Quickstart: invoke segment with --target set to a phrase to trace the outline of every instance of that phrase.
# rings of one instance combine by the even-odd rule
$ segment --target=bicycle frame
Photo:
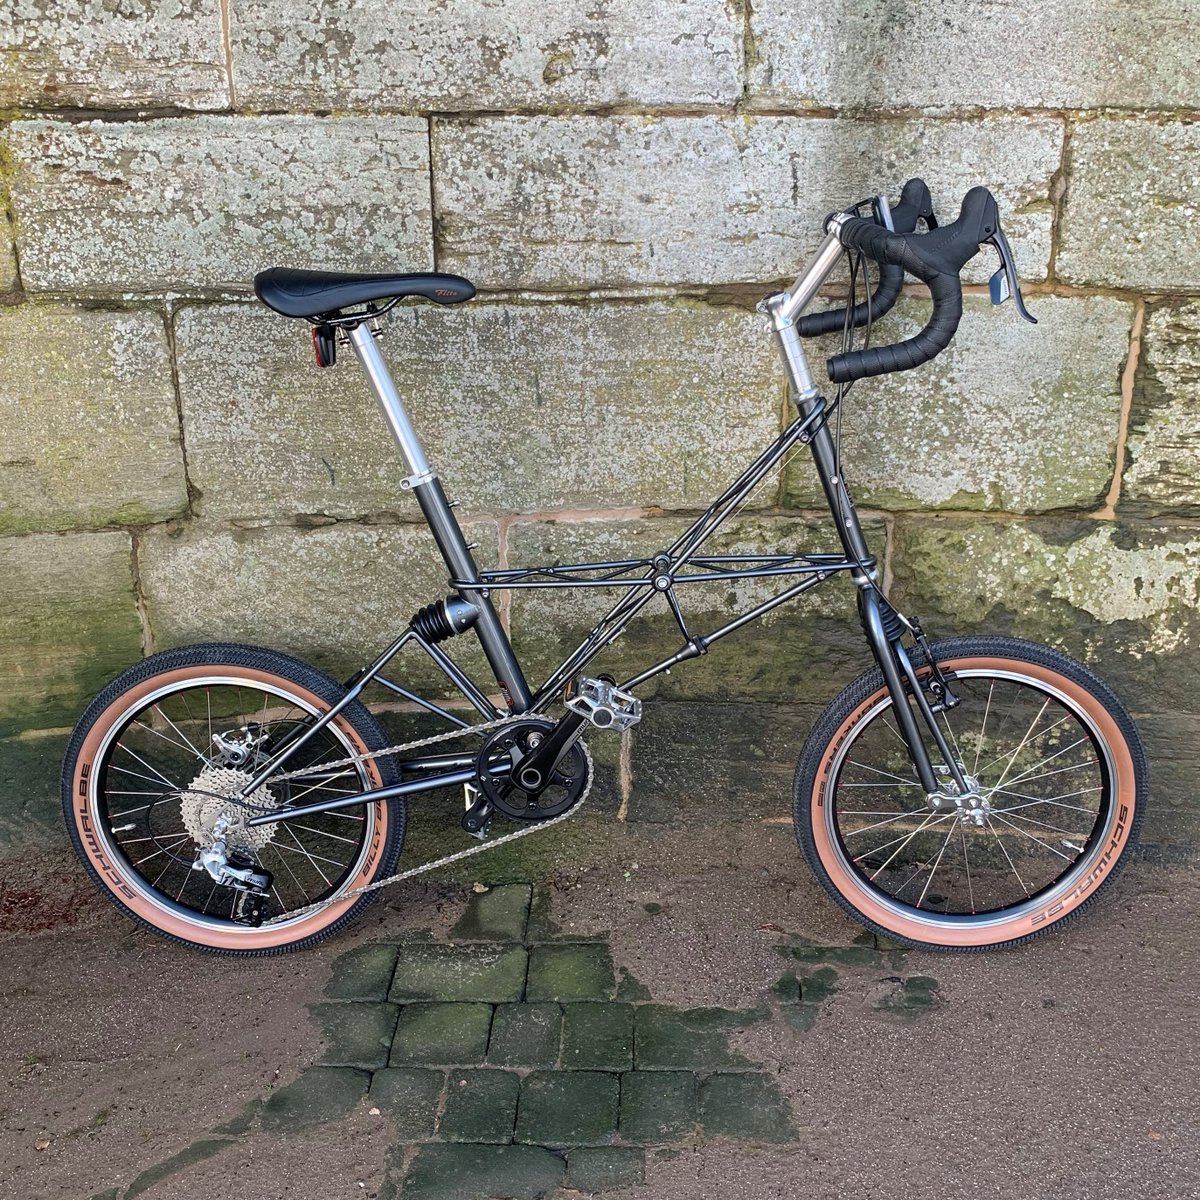
[[[758,307],[769,322],[799,415],[670,546],[648,558],[480,572],[436,475],[427,460],[376,342],[377,331],[368,318],[348,326],[348,338],[391,430],[408,473],[400,486],[412,490],[449,572],[455,603],[454,633],[473,627],[510,714],[542,713],[589,661],[615,640],[637,614],[657,595],[663,595],[684,641],[679,650],[618,685],[625,692],[678,664],[706,653],[711,644],[837,574],[847,572],[857,588],[860,615],[866,636],[893,700],[896,718],[921,782],[929,794],[940,790],[921,730],[923,724],[963,794],[968,790],[935,718],[902,639],[905,623],[880,595],[875,560],[868,551],[861,524],[839,469],[835,444],[827,425],[828,407],[815,384],[794,323],[837,264],[842,252],[835,224],[815,256],[789,290],[766,298]],[[756,555],[703,555],[702,546],[797,444],[808,444],[842,545],[842,554]],[[625,592],[576,648],[534,692],[529,687],[491,598],[492,591],[511,589],[615,587]],[[374,682],[463,729],[470,724],[442,706],[388,679],[382,672],[390,660],[410,642],[418,645],[487,722],[505,715],[430,637],[424,636],[415,623],[348,682],[345,697],[270,759],[239,794],[243,799],[264,783],[290,756]],[[402,771],[420,774],[399,784],[249,817],[247,824],[254,826],[470,782],[475,776],[475,755],[466,752],[399,761]],[[680,584],[774,577],[799,579],[788,588],[709,633],[697,636],[689,629],[675,590]],[[570,711],[527,762],[539,767],[546,758],[561,755],[582,730],[584,718]]]

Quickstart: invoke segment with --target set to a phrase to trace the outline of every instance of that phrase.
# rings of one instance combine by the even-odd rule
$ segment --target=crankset
[[[528,717],[510,721],[494,731],[485,739],[476,761],[476,783],[482,798],[492,808],[515,820],[538,821],[550,819],[568,811],[585,793],[590,782],[590,760],[582,743],[577,740],[570,745],[544,778],[523,764],[556,728],[555,722],[543,718]]]

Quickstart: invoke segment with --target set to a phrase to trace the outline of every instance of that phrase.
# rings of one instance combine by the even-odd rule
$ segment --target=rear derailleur
[[[228,887],[240,893],[233,918],[255,926],[261,925],[264,914],[262,901],[269,895],[274,877],[236,849],[227,851],[226,835],[232,823],[222,814],[213,824],[211,843],[206,847],[201,847],[192,866],[193,870],[207,872],[217,885]]]

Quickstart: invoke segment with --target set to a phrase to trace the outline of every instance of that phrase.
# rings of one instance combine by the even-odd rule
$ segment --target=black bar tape
[[[880,264],[880,277],[878,285],[869,302],[863,301],[855,306],[851,315],[851,327],[860,328],[881,317],[891,310],[901,293],[903,282],[903,269],[891,264]],[[931,197],[926,184],[919,178],[912,178],[903,186],[900,203],[891,209],[893,224],[896,232],[907,233],[915,230],[918,219],[923,218],[932,223],[933,218]],[[795,327],[800,337],[817,337],[842,331],[845,326],[845,308],[841,307],[803,316],[796,323]]]
[[[860,329],[870,321],[876,321],[891,310],[902,291],[904,272],[897,266],[880,264],[880,282],[869,302],[863,301],[855,306],[851,315],[851,326]],[[842,331],[845,327],[845,307],[803,315],[795,324],[800,337],[816,337]]]
[[[999,224],[996,203],[988,190],[978,186],[967,193],[957,222],[923,233],[892,233],[869,220],[853,218],[844,222],[838,235],[844,246],[860,250],[882,266],[886,264],[901,268],[929,285],[934,309],[926,326],[912,338],[899,343],[831,356],[826,365],[830,381],[841,383],[892,372],[912,369],[929,361],[949,344],[962,317],[961,267],[977,253],[981,242],[992,236]]]

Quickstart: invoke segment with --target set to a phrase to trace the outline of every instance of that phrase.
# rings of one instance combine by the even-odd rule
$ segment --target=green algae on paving
[[[522,1081],[514,1141],[557,1147],[606,1143],[615,1132],[618,1124],[619,1082],[617,1075],[601,1072],[532,1072]]]
[[[397,1005],[389,1003],[361,1003],[332,1002],[309,1005],[309,1012],[321,1028],[326,1046],[320,1065],[361,1067],[369,1069],[386,1065],[400,1010]]]
[[[594,1147],[573,1149],[568,1153],[567,1182],[569,1188],[590,1194],[644,1183],[645,1155],[643,1149],[627,1147]]]
[[[885,948],[880,948],[880,939],[868,933],[855,938],[855,944],[848,946],[820,945],[806,938],[793,938],[791,943],[779,946],[778,951],[784,958],[804,963],[827,963],[845,966],[860,966],[896,970],[902,967],[907,951],[893,943],[888,943]]]
[[[907,1018],[925,1015],[935,1007],[939,1000],[937,993],[939,985],[935,978],[927,976],[911,976],[906,978],[895,978],[890,980],[895,986],[878,1000],[875,1007],[879,1010]]]
[[[394,945],[374,944],[356,948],[338,957],[332,965],[330,978],[324,990],[324,995],[332,1000],[385,1000],[395,971],[398,947]]]
[[[650,990],[625,968],[621,967],[619,973],[620,977],[617,986],[616,999],[624,1002],[647,1001],[652,998]]]
[[[402,1142],[410,1142],[426,1140],[434,1135],[439,1104],[445,1078],[441,1071],[416,1068],[392,1068],[377,1069],[372,1078],[369,1095],[370,1101],[393,1121],[396,1138]]]
[[[389,999],[400,1001],[483,1001],[495,1003],[520,1000],[524,990],[528,953],[524,947],[470,944],[453,946],[421,944],[400,946]]]
[[[483,1060],[486,1050],[492,1014],[491,1006],[480,1003],[420,1003],[406,1006],[401,1013],[396,1028],[389,1061],[391,1066],[417,1064],[458,1065],[475,1065]]]
[[[481,1069],[450,1072],[447,1077],[445,1103],[438,1130],[443,1138],[450,1141],[498,1144],[512,1142],[521,1080],[516,1073],[502,1070]]]
[[[487,1052],[487,1061],[493,1065],[510,1066],[551,1067],[558,1062],[561,1037],[562,1009],[557,1003],[527,1003],[500,1004],[496,1005]]]
[[[758,1142],[782,1143],[794,1137],[790,1108],[776,1081],[769,1075],[758,1073],[713,1074],[703,1082],[700,1092],[700,1119],[705,1134]]]
[[[567,1069],[591,1069],[623,1071],[633,1067],[633,1006],[625,1003],[583,1002],[565,1005],[562,1046],[563,1067]]]
[[[228,1140],[222,1139],[206,1139],[195,1142],[164,1161],[144,1171],[136,1177],[124,1194],[126,1200],[131,1200],[183,1169],[209,1158],[232,1144]],[[115,1188],[111,1194],[117,1195]]]
[[[370,1079],[368,1072],[352,1068],[315,1066],[304,1070],[296,1080],[271,1094],[264,1104],[261,1113],[261,1127],[268,1132],[289,1133],[344,1116],[354,1108],[366,1093]]]
[[[823,1004],[837,989],[837,972],[831,967],[826,966],[799,978],[792,972],[785,973],[772,987],[772,992],[779,1002],[783,1019],[794,1032],[806,1032],[812,1028]]]
[[[543,1200],[563,1182],[564,1166],[562,1158],[541,1146],[505,1145],[425,1144],[417,1148],[400,1193],[404,1200],[479,1200],[483,1197],[503,1196],[515,1200]]]
[[[455,941],[504,943],[502,942],[524,942],[531,906],[532,890],[529,884],[507,884],[493,887],[481,893],[473,893],[462,916],[452,929],[450,937]]]
[[[690,1072],[674,1071],[632,1071],[622,1075],[619,1130],[622,1141],[648,1145],[657,1145],[673,1142],[690,1133],[696,1123],[698,1115],[698,1085],[696,1076]]]
[[[611,1000],[615,997],[616,985],[611,953],[607,945],[590,943],[535,946],[530,956],[526,998],[532,1001],[592,1001]]]
[[[651,1069],[713,1071],[754,1067],[753,1063],[727,1047],[729,1035],[768,1020],[770,1013],[765,1009],[731,1010],[716,1008],[675,1009],[664,1005],[642,1005],[637,1008],[635,1020],[635,1063],[638,1070]]]

